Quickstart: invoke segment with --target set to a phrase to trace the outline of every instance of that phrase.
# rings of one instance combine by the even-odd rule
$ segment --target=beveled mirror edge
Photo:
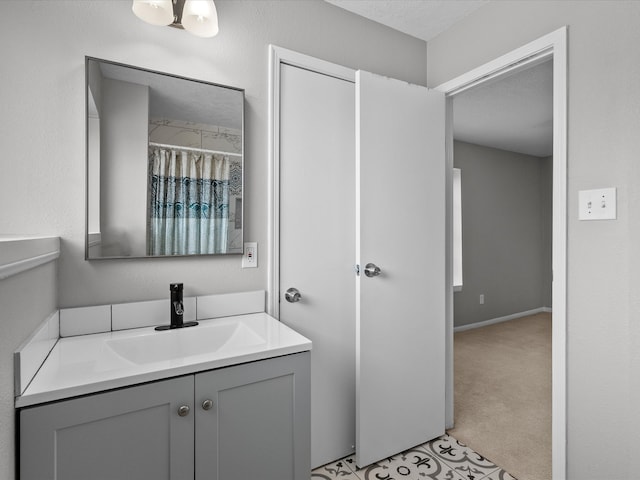
[[[159,259],[240,256],[244,255],[245,235],[245,207],[246,203],[245,176],[245,97],[245,89],[238,87],[207,81],[133,65],[111,60],[85,55],[84,60],[84,67],[85,79],[84,83],[85,113],[85,163],[85,217],[84,240],[84,261],[120,260],[138,260]],[[116,66],[136,69],[149,73],[171,77],[184,80],[197,82],[206,85],[224,88],[237,91],[242,94],[241,123],[241,130],[242,134],[241,143],[241,183],[242,187],[241,216],[242,220],[241,237],[241,247],[239,252],[228,253],[163,255],[125,256],[107,256],[93,257],[89,256],[90,241],[89,224],[89,69],[90,61],[106,63]]]

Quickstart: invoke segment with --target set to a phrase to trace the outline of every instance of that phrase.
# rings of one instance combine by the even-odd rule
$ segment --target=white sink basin
[[[266,313],[256,313],[201,321],[198,326],[157,332],[152,327],[60,338],[42,366],[23,394],[16,399],[16,406],[23,407],[171,377],[195,373],[310,350],[312,342]]]
[[[106,345],[114,352],[129,361],[138,364],[143,364],[214,353],[221,353],[227,351],[240,351],[247,347],[251,347],[266,343],[266,339],[255,330],[243,322],[201,322],[198,326],[162,331],[148,331],[142,334],[131,337],[110,339],[106,341]]]

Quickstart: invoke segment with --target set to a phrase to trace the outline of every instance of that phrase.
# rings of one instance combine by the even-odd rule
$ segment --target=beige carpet
[[[454,337],[455,413],[455,428],[448,431],[452,436],[504,469],[519,480],[551,480],[551,313],[541,313],[535,315],[471,330],[456,333]]]

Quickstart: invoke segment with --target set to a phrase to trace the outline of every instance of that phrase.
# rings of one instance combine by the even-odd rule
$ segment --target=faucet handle
[[[177,315],[182,315],[184,314],[184,310],[183,303],[182,301],[174,301],[173,304],[174,310]]]

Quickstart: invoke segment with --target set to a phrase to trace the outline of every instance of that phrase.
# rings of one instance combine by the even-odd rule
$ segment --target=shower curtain
[[[226,253],[229,209],[229,158],[224,155],[184,150],[152,147],[149,151],[149,189],[147,249],[149,255],[178,255]]]

